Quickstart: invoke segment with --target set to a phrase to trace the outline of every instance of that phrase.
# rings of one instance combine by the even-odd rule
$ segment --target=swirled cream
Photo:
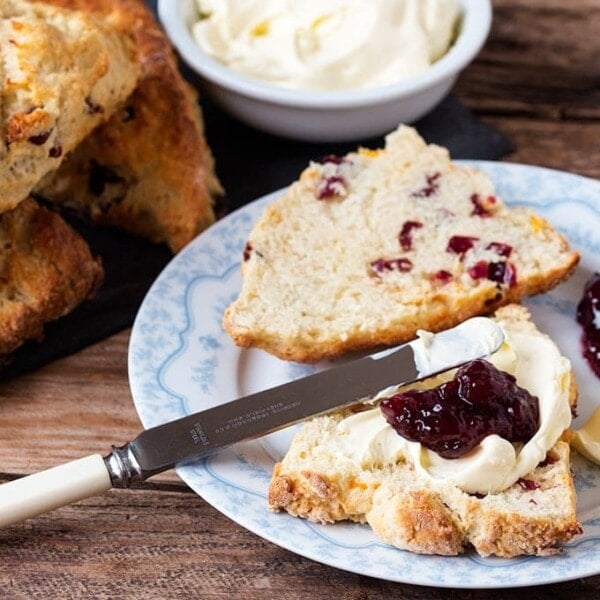
[[[570,385],[570,364],[550,338],[535,330],[502,322],[505,338],[502,348],[488,359],[499,369],[516,376],[517,384],[539,398],[540,424],[535,435],[524,445],[514,444],[496,435],[489,435],[473,450],[461,458],[445,459],[416,442],[411,442],[400,436],[386,421],[379,408],[359,412],[342,420],[338,425],[338,439],[342,453],[365,468],[395,464],[400,461],[410,461],[423,476],[452,483],[468,493],[492,493],[504,490],[529,473],[540,463],[572,421],[569,401]],[[440,377],[430,379],[419,385],[432,387],[452,377],[452,373],[447,373]]]
[[[197,0],[200,18],[192,27],[192,34],[198,45],[208,54],[234,70],[251,77],[285,87],[298,89],[335,90],[367,88],[392,84],[424,70],[446,53],[453,40],[459,19],[458,0]]]

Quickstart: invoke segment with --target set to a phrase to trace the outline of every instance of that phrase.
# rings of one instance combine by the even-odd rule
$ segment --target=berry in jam
[[[528,442],[538,429],[539,417],[539,401],[526,390],[518,386],[513,376],[497,369],[489,362],[479,359],[466,364],[459,368],[454,379],[429,390],[410,390],[395,395],[382,401],[380,407],[387,422],[403,437],[411,441],[418,442],[445,458],[459,458],[473,449],[488,435],[496,434],[511,442]]]
[[[577,310],[577,321],[583,328],[582,344],[583,348],[583,355],[596,375],[600,378],[600,272],[596,272],[587,283],[585,287],[583,296],[578,305]]]
[[[408,272],[413,268],[413,264],[408,258],[388,259],[379,258],[370,263],[371,268],[378,274],[391,271]]]
[[[408,251],[412,249],[412,229],[420,228],[424,225],[420,222],[416,221],[406,221],[403,225],[401,231],[399,235],[399,242],[401,247],[403,251]]]

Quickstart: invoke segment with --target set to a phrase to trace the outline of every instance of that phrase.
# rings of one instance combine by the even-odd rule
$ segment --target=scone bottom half
[[[492,493],[466,492],[453,482],[442,477],[428,477],[408,459],[399,459],[395,462],[359,461],[346,451],[344,421],[374,407],[362,405],[307,421],[296,434],[286,455],[275,465],[268,493],[268,507],[274,511],[282,511],[318,523],[332,523],[345,520],[368,524],[381,541],[410,552],[451,556],[473,551],[482,556],[513,557],[525,555],[546,556],[560,552],[563,544],[582,532],[576,513],[576,493],[570,466],[570,446],[560,435],[532,471],[522,476],[506,489]],[[518,334],[546,336],[537,331],[526,310],[519,306],[508,306],[498,311],[496,317],[510,324]],[[561,382],[566,410],[575,406],[578,392],[571,372]],[[384,438],[377,438],[380,445],[386,443]],[[366,429],[360,436],[371,435]]]

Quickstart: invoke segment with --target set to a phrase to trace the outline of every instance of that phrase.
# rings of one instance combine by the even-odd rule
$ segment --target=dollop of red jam
[[[426,198],[431,196],[435,194],[439,187],[439,180],[442,173],[436,172],[430,174],[426,174],[426,185],[422,188],[416,191],[411,193],[411,197],[422,198]]]
[[[408,258],[388,259],[379,258],[370,263],[371,268],[377,273],[379,274],[392,271],[407,272],[413,269],[413,264]]]
[[[600,272],[596,272],[588,281],[585,286],[583,295],[577,307],[577,321],[583,328],[582,345],[583,351],[583,355],[596,375],[600,378]]]
[[[417,221],[406,221],[403,225],[400,232],[399,237],[399,242],[401,247],[403,251],[408,251],[412,249],[412,233],[413,229],[424,227],[422,223]]]
[[[452,380],[430,390],[411,390],[397,394],[382,401],[380,407],[387,422],[403,437],[411,441],[418,442],[445,458],[453,459],[463,456],[473,449],[488,435],[496,434],[511,442],[528,442],[539,428],[539,399],[519,386],[513,376],[499,370],[487,361],[479,359],[461,366]]]

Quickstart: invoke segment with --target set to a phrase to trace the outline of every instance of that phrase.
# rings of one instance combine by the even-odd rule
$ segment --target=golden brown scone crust
[[[68,313],[96,290],[103,279],[102,262],[93,258],[85,241],[56,213],[40,206],[29,197],[19,203],[17,207],[0,215],[0,355],[7,355],[27,340],[41,338],[43,334],[43,325]]]
[[[171,45],[142,0],[49,0],[54,4],[90,12],[102,16],[112,15],[123,30],[133,34],[136,44],[137,56],[142,72],[136,88],[124,107],[83,142],[64,162],[61,168],[41,182],[36,191],[44,197],[72,209],[97,223],[113,225],[157,243],[165,243],[174,251],[178,250],[214,221],[213,198],[223,191],[215,175],[212,155],[204,137],[202,117],[195,92],[180,75]]]
[[[139,72],[130,38],[119,31],[108,21],[101,22],[90,16],[21,0],[4,0],[0,6],[0,34],[3,50],[3,59],[0,63],[2,120],[0,124],[0,213],[13,208],[26,196],[43,175],[58,167],[65,155],[69,152],[98,125],[107,119],[134,88]]]
[[[546,555],[558,552],[560,545],[583,531],[575,515],[576,494],[570,469],[568,443],[559,440],[549,454],[551,462],[539,466],[527,479],[540,486],[530,491],[523,490],[518,482],[502,493],[483,496],[470,495],[452,486],[437,485],[420,478],[409,464],[399,464],[392,468],[367,471],[332,468],[327,473],[307,467],[299,470],[288,469],[281,463],[276,463],[268,495],[268,505],[271,510],[281,510],[317,523],[332,523],[343,519],[362,523],[367,522],[380,539],[399,548],[422,554],[458,555],[471,547],[482,556],[512,557],[522,555]],[[535,503],[537,510],[528,509]]]

